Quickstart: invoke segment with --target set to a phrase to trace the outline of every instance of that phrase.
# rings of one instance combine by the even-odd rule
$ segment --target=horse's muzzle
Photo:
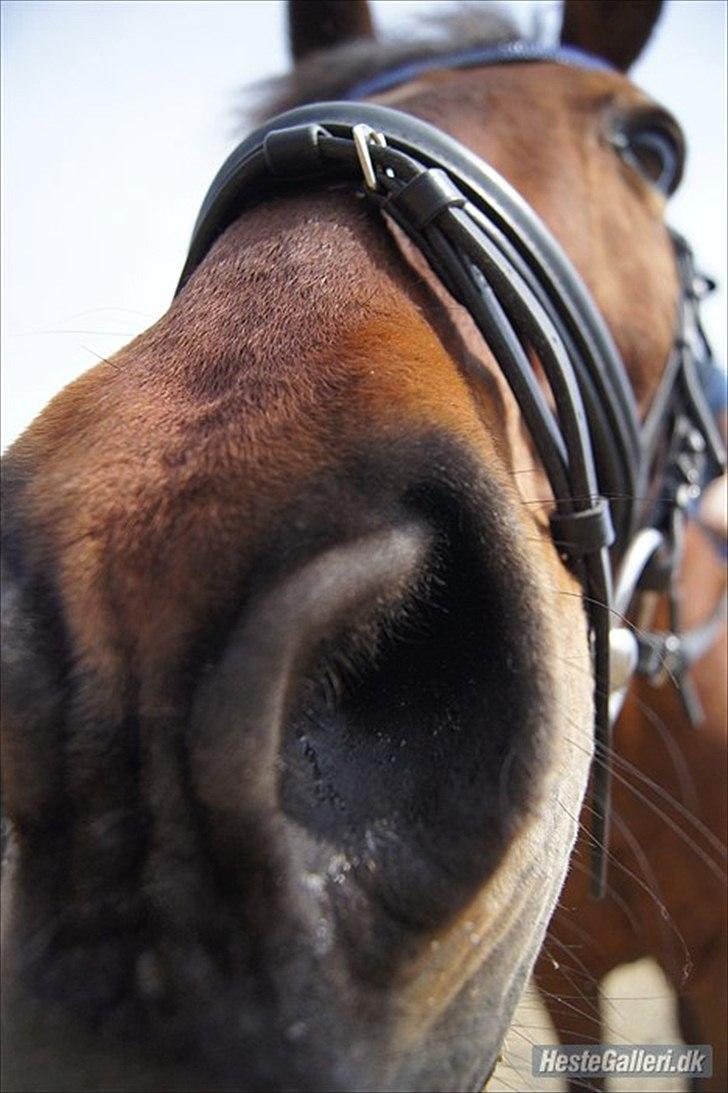
[[[68,708],[83,712],[75,727],[86,734],[63,761],[85,763],[85,788],[46,829],[16,827],[7,879],[6,1033],[13,1058],[12,1089],[306,1089],[425,1088],[423,1074],[442,1084],[453,1063],[436,1037],[468,999],[454,980],[428,1002],[424,988],[437,947],[456,945],[460,918],[507,860],[510,846],[540,809],[554,734],[553,691],[540,596],[517,526],[490,475],[450,442],[436,436],[387,451],[319,479],[269,528],[268,549],[252,560],[226,608],[227,623],[214,617],[173,672],[140,686],[135,709],[114,727],[100,716],[86,681],[66,679]],[[488,1070],[509,1013],[497,986],[514,978],[498,974],[506,916],[463,935],[469,961],[477,937],[488,997],[478,1029],[468,1019],[468,1066]],[[128,778],[126,798],[105,809],[118,778]],[[516,962],[525,974],[535,942],[530,933]]]

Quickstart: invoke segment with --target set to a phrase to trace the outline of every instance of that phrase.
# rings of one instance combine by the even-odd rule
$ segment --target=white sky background
[[[179,274],[197,209],[218,166],[242,134],[240,89],[255,80],[287,69],[282,3],[277,0],[2,0],[3,103],[3,296],[2,445],[9,444],[57,390],[152,323],[167,307]],[[726,360],[726,243],[725,0],[671,0],[649,49],[633,71],[634,80],[675,113],[688,134],[691,155],[686,179],[672,206],[670,221],[689,237],[703,266],[721,279],[721,294],[705,311],[719,359]],[[396,27],[419,11],[449,5],[411,0],[378,0],[373,9],[380,28]],[[501,5],[513,10],[527,32],[538,17],[556,31],[560,5],[554,0],[520,0]]]

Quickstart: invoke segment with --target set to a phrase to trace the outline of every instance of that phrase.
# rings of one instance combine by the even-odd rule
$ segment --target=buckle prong
[[[359,162],[367,189],[375,191],[377,187],[377,181],[375,169],[371,159],[370,145],[375,144],[381,147],[386,147],[386,140],[383,134],[374,130],[363,122],[352,126],[352,134]]]

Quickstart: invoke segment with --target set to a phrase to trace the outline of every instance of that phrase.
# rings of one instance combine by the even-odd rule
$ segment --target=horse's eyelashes
[[[680,127],[670,115],[661,110],[642,112],[619,119],[610,136],[610,141],[624,162],[637,171],[652,185],[662,193],[670,195],[675,191],[682,177],[685,157],[685,142]]]
[[[641,173],[658,189],[668,194],[674,191],[680,170],[680,161],[678,152],[673,142],[665,132],[658,129],[646,129],[645,131],[635,134],[629,142],[628,151],[629,158]]]

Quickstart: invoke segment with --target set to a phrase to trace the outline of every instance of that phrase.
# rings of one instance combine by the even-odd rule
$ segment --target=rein
[[[605,323],[573,265],[532,208],[492,167],[431,125],[399,111],[367,103],[333,102],[300,107],[272,119],[241,143],[222,166],[202,205],[178,288],[178,294],[223,231],[245,210],[272,195],[332,184],[350,184],[405,231],[453,297],[468,310],[493,353],[520,407],[556,498],[549,523],[556,549],[581,581],[589,624],[594,680],[596,762],[592,775],[593,797],[591,879],[594,896],[605,894],[610,791],[611,731],[635,671],[656,679],[667,671],[678,686],[693,720],[700,719],[685,671],[705,642],[698,633],[681,634],[676,583],[686,513],[704,484],[725,468],[725,453],[698,372],[710,366],[713,357],[699,321],[699,303],[708,282],[697,277],[688,243],[672,232],[681,289],[674,344],[646,419],[641,424],[627,372]],[[671,609],[670,634],[657,634],[622,623],[636,592],[668,591]],[[543,60],[582,64],[595,60],[569,50],[519,50],[510,42],[510,56],[501,45],[459,64]],[[539,357],[556,407],[552,410],[535,376],[527,348]],[[359,85],[357,96],[385,88],[379,86]],[[451,54],[444,66],[430,62],[427,67],[456,67]]]

